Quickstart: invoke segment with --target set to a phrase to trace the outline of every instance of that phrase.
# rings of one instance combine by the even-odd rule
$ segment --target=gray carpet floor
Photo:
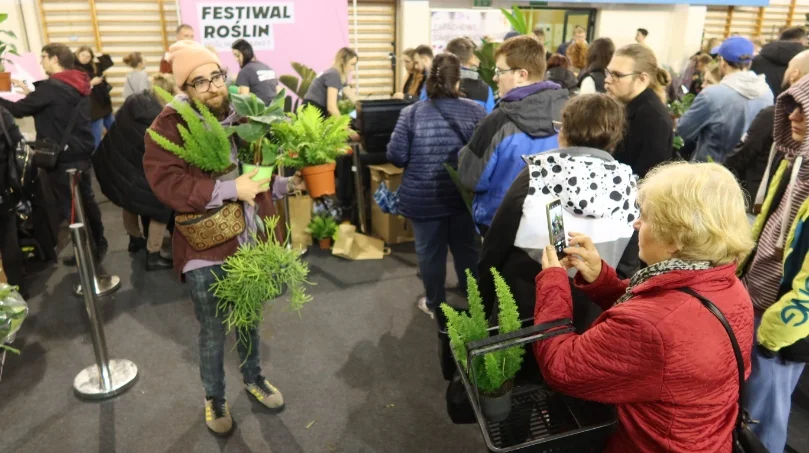
[[[288,408],[276,416],[265,411],[242,390],[236,351],[226,353],[227,391],[238,430],[228,439],[218,439],[208,434],[203,421],[203,397],[197,365],[197,325],[186,288],[178,283],[170,271],[145,273],[143,252],[134,258],[126,252],[127,241],[117,208],[108,203],[101,204],[111,248],[104,264],[108,272],[119,275],[124,283],[118,292],[99,301],[111,358],[129,358],[139,366],[139,380],[129,392],[104,402],[83,402],[72,393],[74,375],[94,361],[83,300],[70,295],[76,270],[58,264],[45,269],[34,277],[30,316],[14,345],[23,349],[20,356],[8,355],[0,384],[0,453],[45,453],[90,452],[108,453],[263,452],[283,453],[338,452],[347,453],[486,452],[477,425],[455,426],[447,419],[444,403],[445,384],[438,369],[435,324],[414,305],[424,289],[416,275],[413,247],[396,247],[392,255],[380,261],[348,262],[313,249],[306,259],[311,263],[314,301],[298,315],[275,308],[262,328],[261,350],[265,374],[284,393]],[[809,386],[804,378],[798,397],[803,399],[793,412],[790,444],[796,452],[809,453],[809,397]],[[450,302],[460,302],[460,296],[450,291]],[[448,286],[454,285],[455,276],[448,276]]]

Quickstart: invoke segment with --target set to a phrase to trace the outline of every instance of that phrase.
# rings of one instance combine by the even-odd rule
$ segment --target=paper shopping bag
[[[293,248],[298,249],[303,249],[309,247],[313,242],[311,236],[306,230],[312,218],[313,202],[309,196],[298,193],[297,194],[288,196],[289,214],[288,224],[291,232],[291,243]]]
[[[389,249],[386,249],[382,240],[364,235],[356,232],[356,226],[349,224],[343,224],[339,226],[335,243],[332,251],[333,255],[352,260],[368,260],[381,259],[386,255],[390,253]]]

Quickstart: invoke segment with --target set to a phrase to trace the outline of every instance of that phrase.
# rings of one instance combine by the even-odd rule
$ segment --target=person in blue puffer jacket
[[[432,317],[438,304],[446,301],[445,286],[447,251],[451,250],[460,287],[466,288],[465,270],[470,269],[476,277],[478,257],[475,241],[475,225],[470,213],[445,166],[457,167],[459,150],[469,141],[477,124],[487,115],[483,106],[471,100],[463,99],[459,88],[461,80],[461,62],[455,55],[444,53],[435,58],[426,85],[429,100],[418,102],[402,110],[388,146],[387,157],[396,166],[405,169],[399,191],[399,212],[413,223],[419,268],[427,296],[418,301],[419,308]]]

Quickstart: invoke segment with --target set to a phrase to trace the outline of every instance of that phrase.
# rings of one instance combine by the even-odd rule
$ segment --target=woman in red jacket
[[[677,290],[687,286],[713,302],[727,318],[742,349],[747,376],[750,370],[750,355],[753,338],[753,312],[750,298],[735,274],[737,262],[753,248],[742,191],[729,171],[717,164],[673,163],[654,169],[640,185],[638,199],[641,215],[634,225],[639,232],[639,257],[648,264],[629,280],[619,281],[614,269],[602,261],[590,238],[572,232],[567,257],[559,261],[552,246],[546,247],[542,264],[544,269],[536,278],[535,324],[572,317],[571,291],[565,267],[579,270],[574,282],[605,310],[585,334],[565,334],[535,344],[535,356],[548,385],[573,397],[616,404],[620,425],[608,443],[607,452],[638,452],[729,453],[738,407],[738,370],[729,338],[719,321],[697,299]]]

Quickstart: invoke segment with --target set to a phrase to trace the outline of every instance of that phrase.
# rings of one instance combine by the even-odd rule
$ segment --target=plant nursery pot
[[[12,84],[11,83],[11,74],[8,72],[0,72],[0,92],[10,92]]]
[[[336,162],[322,165],[305,167],[301,169],[301,173],[304,179],[308,191],[311,198],[318,198],[327,195],[331,195],[335,194],[335,182],[334,171],[336,167]]]
[[[243,163],[242,164],[242,175],[250,172],[257,168],[258,172],[251,180],[258,181],[264,179],[271,179],[276,166],[259,166]],[[264,185],[264,188],[269,187],[270,182]]]
[[[497,396],[480,394],[480,404],[483,415],[491,422],[501,422],[507,419],[510,414],[512,407],[512,399],[513,383],[510,380],[501,387],[501,391],[497,392]]]
[[[325,238],[319,240],[319,246],[321,250],[329,250],[331,247],[332,242],[331,238]]]

